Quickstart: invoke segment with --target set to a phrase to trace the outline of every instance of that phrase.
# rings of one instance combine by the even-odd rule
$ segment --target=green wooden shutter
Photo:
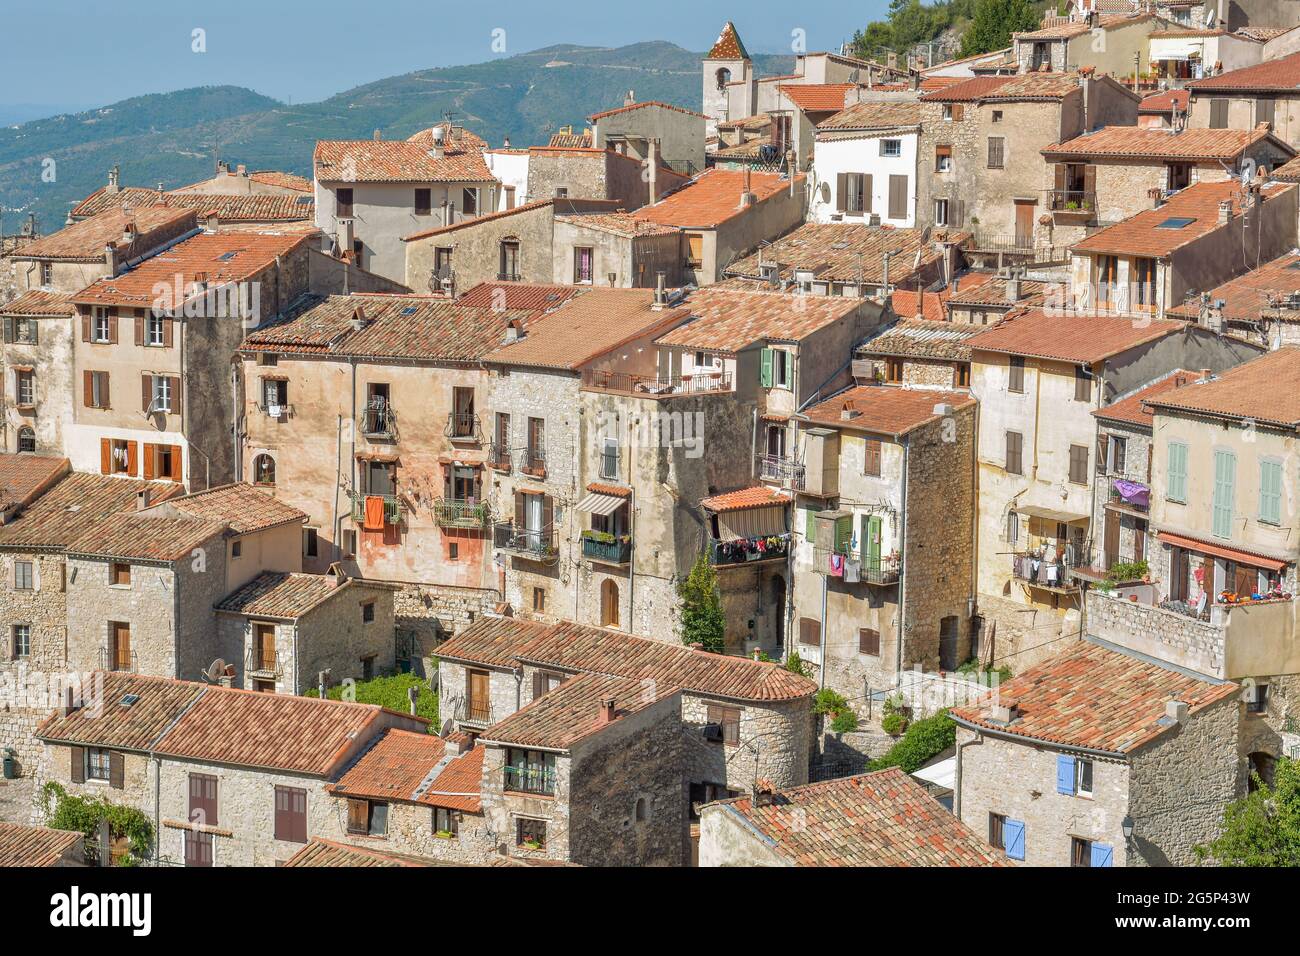
[[[1167,458],[1167,498],[1174,501],[1186,502],[1187,458],[1188,446],[1180,442],[1169,442]]]
[[[816,539],[816,535],[815,531],[816,527],[815,513],[811,508],[805,510],[806,520],[806,525],[805,534],[806,538],[809,543],[814,543]]]
[[[850,543],[852,536],[852,518],[849,516],[840,518],[836,520],[836,536],[835,547],[836,553],[843,554],[848,554],[850,550]]]
[[[1259,519],[1274,524],[1281,524],[1282,465],[1278,461],[1260,461]]]
[[[760,382],[763,387],[771,387],[773,383],[773,350],[765,347],[761,352]]]
[[[882,522],[880,516],[872,515],[866,519],[866,528],[863,552],[869,570],[879,570],[881,555]]]
[[[1236,458],[1232,452],[1220,450],[1215,452],[1214,461],[1215,465],[1213,506],[1212,511],[1212,533],[1217,537],[1226,538],[1231,537],[1233,508],[1235,496],[1235,472]]]

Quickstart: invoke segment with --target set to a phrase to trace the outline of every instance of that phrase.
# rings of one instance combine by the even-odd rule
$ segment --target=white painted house
[[[819,222],[877,222],[898,227],[914,226],[917,189],[917,148],[919,133],[919,105],[916,101],[858,103],[818,124],[814,149],[810,207],[812,221]]]

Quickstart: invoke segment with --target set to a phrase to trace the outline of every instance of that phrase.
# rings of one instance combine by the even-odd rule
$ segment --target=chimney
[[[1165,201],[1165,193],[1163,189],[1159,187],[1154,187],[1148,190],[1148,195],[1151,200],[1153,209],[1161,208]]]
[[[328,682],[331,670],[327,669],[318,672],[318,689],[319,697],[322,701],[327,699]]]
[[[236,170],[238,176],[243,178],[247,178],[248,176],[247,168],[245,164],[238,164]]]
[[[664,271],[658,271],[656,274],[656,284],[653,303],[653,308],[661,309],[667,304],[666,281],[666,275]]]
[[[1018,301],[1020,297],[1020,281],[1018,273],[1013,272],[1006,278],[1005,291],[1005,297],[1007,302],[1013,303]]]
[[[104,260],[105,278],[112,278],[116,276],[118,263],[116,249],[112,243],[105,244],[104,255]]]
[[[124,224],[121,239],[121,243],[128,246],[134,242],[136,237],[135,230],[135,224],[129,221]]]
[[[1218,224],[1221,225],[1227,224],[1231,218],[1232,210],[1232,204],[1230,200],[1225,200],[1218,203]]]
[[[208,210],[204,217],[204,232],[208,234],[216,234],[219,229],[219,216],[215,210]]]
[[[623,107],[629,107],[635,104],[634,90],[628,90],[624,100]]]
[[[607,273],[607,281],[610,288],[616,287],[618,275],[617,272],[612,271]]]
[[[648,204],[652,205],[658,200],[658,169],[660,157],[660,140],[656,138],[650,138],[647,157],[648,171]]]
[[[136,511],[142,511],[150,507],[152,500],[152,492],[150,488],[146,487],[137,492],[136,501]]]
[[[230,170],[229,163],[223,160],[217,160],[217,171],[219,176],[226,176],[230,175]]]
[[[841,410],[841,420],[850,420],[857,417],[858,413],[852,400],[846,400]]]
[[[372,137],[374,141],[382,141],[382,133],[380,129],[377,128],[373,130]]]
[[[503,148],[508,149],[511,147],[509,136],[505,136],[503,140]]]
[[[997,723],[1008,724],[1018,718],[1018,701],[1011,698],[1004,698],[992,704],[990,719]]]
[[[1177,700],[1171,700],[1166,702],[1165,713],[1165,717],[1171,722],[1182,724],[1186,722],[1189,710],[1187,703]]]
[[[337,238],[340,254],[346,256],[352,252],[354,237],[354,220],[350,217],[339,217],[337,221]]]
[[[703,651],[703,644],[700,642],[692,642],[689,646],[691,650],[699,651]]]
[[[409,714],[414,717],[417,716],[417,703],[419,695],[419,689],[415,685],[408,688],[407,693],[409,705]]]
[[[504,344],[511,344],[517,341],[521,338],[521,331],[518,319],[512,319],[507,322],[505,329],[504,338]]]
[[[751,191],[751,168],[747,165],[743,168],[742,179],[742,189],[739,207],[741,209],[748,208],[753,202],[754,197]]]
[[[755,647],[752,652],[751,658],[755,661],[760,663],[762,653],[761,648]]]
[[[446,132],[442,126],[436,126],[431,130],[432,146],[428,153],[432,158],[440,160],[444,157],[444,144]]]
[[[454,737],[446,738],[444,751],[445,756],[452,757],[458,756],[472,749],[473,740],[464,734],[458,734]]]
[[[80,703],[71,685],[64,688],[64,698],[62,710],[62,716],[66,717],[70,714],[80,709]]]
[[[359,305],[355,308],[351,320],[352,328],[357,331],[364,329],[367,323],[367,319],[363,307]]]
[[[915,319],[920,320],[924,319],[924,300],[925,292],[924,285],[918,288],[916,300]]]
[[[117,194],[120,190],[120,169],[118,165],[114,165],[110,170],[108,176],[108,183],[105,192],[109,194]]]
[[[1200,371],[1200,378],[1197,380],[1202,383],[1208,382],[1213,379],[1213,374],[1211,369],[1207,368],[1202,368]]]
[[[890,295],[889,280],[889,265],[891,252],[885,251],[882,256],[882,282],[881,291],[882,301],[887,301]]]
[[[616,698],[608,697],[600,700],[599,723],[603,725],[611,723],[615,720],[616,710]]]
[[[752,803],[754,807],[763,807],[771,805],[774,801],[774,788],[770,780],[764,778],[755,781],[752,797]]]

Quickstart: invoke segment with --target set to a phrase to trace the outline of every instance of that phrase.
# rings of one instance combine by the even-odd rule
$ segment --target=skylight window
[[[220,261],[229,261],[233,259],[238,253],[235,251],[229,251],[220,255],[219,258]]]
[[[1157,228],[1168,229],[1181,229],[1186,227],[1196,221],[1194,217],[1171,217],[1158,225]]]
[[[418,309],[415,307],[406,307],[401,310],[400,315],[413,315],[417,313]]]

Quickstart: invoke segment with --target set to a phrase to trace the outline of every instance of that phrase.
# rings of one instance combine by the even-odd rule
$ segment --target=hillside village
[[[1072,0],[1001,50],[946,62],[800,52],[789,75],[759,75],[735,23],[726,22],[701,64],[698,105],[639,99],[572,121],[542,143],[494,143],[452,119],[408,137],[316,141],[309,177],[222,160],[206,180],[172,189],[124,181],[117,166],[48,233],[30,223],[0,248],[3,390],[0,447],[0,864],[32,866],[1189,866],[1230,862],[1217,847],[1228,808],[1285,775],[1300,751],[1300,19],[1285,1]]]

